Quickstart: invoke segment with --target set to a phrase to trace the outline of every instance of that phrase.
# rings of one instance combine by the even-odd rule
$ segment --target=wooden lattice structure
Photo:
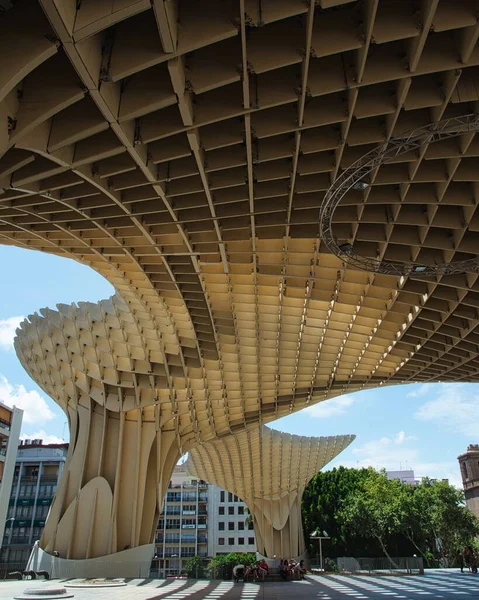
[[[469,0],[135,0],[0,0],[0,242],[74,258],[94,268],[114,285],[120,298],[109,308],[73,308],[25,326],[17,345],[26,367],[61,405],[72,407],[86,400],[104,408],[116,398],[115,412],[165,410],[174,434],[173,454],[178,455],[189,446],[277,418],[333,396],[370,387],[410,381],[478,381],[478,272],[401,277],[352,269],[327,251],[319,235],[319,212],[325,193],[342,171],[374,147],[417,127],[478,112],[479,1]],[[425,145],[375,169],[365,186],[349,191],[334,214],[333,233],[358,254],[380,260],[424,265],[473,259],[478,251],[479,214],[477,210],[479,138],[472,131],[450,139]],[[62,318],[71,323],[60,345],[45,343]],[[134,544],[146,539],[136,526]],[[44,337],[40,352],[34,329]],[[80,386],[66,384],[72,372]],[[157,415],[155,431],[161,431],[163,420]]]
[[[191,473],[239,496],[247,505],[254,526],[258,553],[271,559],[278,557],[300,557],[307,551],[303,533],[301,510],[302,495],[308,483],[316,473],[346,448],[356,437],[349,435],[322,437],[310,437],[287,434],[265,427],[258,426],[233,435],[196,445],[190,452],[186,466]]]

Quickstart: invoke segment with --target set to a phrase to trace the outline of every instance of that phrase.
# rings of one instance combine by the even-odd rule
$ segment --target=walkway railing
[[[424,574],[423,557],[393,557],[390,559],[386,557],[374,558],[340,557],[336,559],[326,559],[324,562],[324,568],[325,572],[349,573],[362,574],[391,574]],[[312,570],[320,570],[318,566],[311,565]]]

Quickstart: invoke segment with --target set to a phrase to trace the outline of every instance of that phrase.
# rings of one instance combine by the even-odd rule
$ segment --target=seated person
[[[304,579],[304,576],[307,572],[304,562],[304,560],[301,560],[299,564],[296,565],[296,571],[298,575],[299,579]]]
[[[269,572],[269,567],[264,558],[262,560],[257,563],[257,568],[259,576],[261,577],[264,582],[265,577]]]
[[[289,567],[288,562],[285,558],[285,560],[281,561],[279,569],[280,569],[280,575],[284,581],[289,580]]]

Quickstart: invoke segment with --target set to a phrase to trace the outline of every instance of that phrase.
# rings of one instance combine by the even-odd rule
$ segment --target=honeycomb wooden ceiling
[[[0,27],[0,242],[75,258],[106,276],[137,315],[167,315],[178,346],[196,347],[203,369],[217,371],[223,396],[234,381],[243,398],[269,403],[271,419],[336,394],[389,383],[440,380],[479,381],[478,327],[479,287],[478,274],[406,279],[348,269],[325,249],[318,235],[318,214],[324,193],[341,170],[381,142],[416,127],[457,115],[479,112],[479,0],[152,0],[24,0],[2,3]],[[337,237],[352,242],[358,254],[427,264],[473,257],[478,251],[479,136],[469,133],[404,156],[374,172],[369,188],[350,192],[334,216]]]

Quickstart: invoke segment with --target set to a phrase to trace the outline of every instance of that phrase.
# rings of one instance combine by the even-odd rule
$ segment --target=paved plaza
[[[130,580],[127,586],[115,588],[90,589],[80,588],[72,590],[76,600],[91,600],[95,599],[108,600],[153,600],[157,598],[163,600],[264,600],[313,598],[319,600],[337,600],[347,598],[362,600],[385,599],[419,600],[425,598],[479,598],[479,577],[466,573],[448,570],[440,570],[421,576],[402,577],[394,576],[369,577],[365,576],[308,576],[305,581],[258,584],[211,581],[179,580]],[[13,581],[0,584],[0,599],[10,599],[21,594],[28,587],[49,587],[51,582],[22,582]]]

